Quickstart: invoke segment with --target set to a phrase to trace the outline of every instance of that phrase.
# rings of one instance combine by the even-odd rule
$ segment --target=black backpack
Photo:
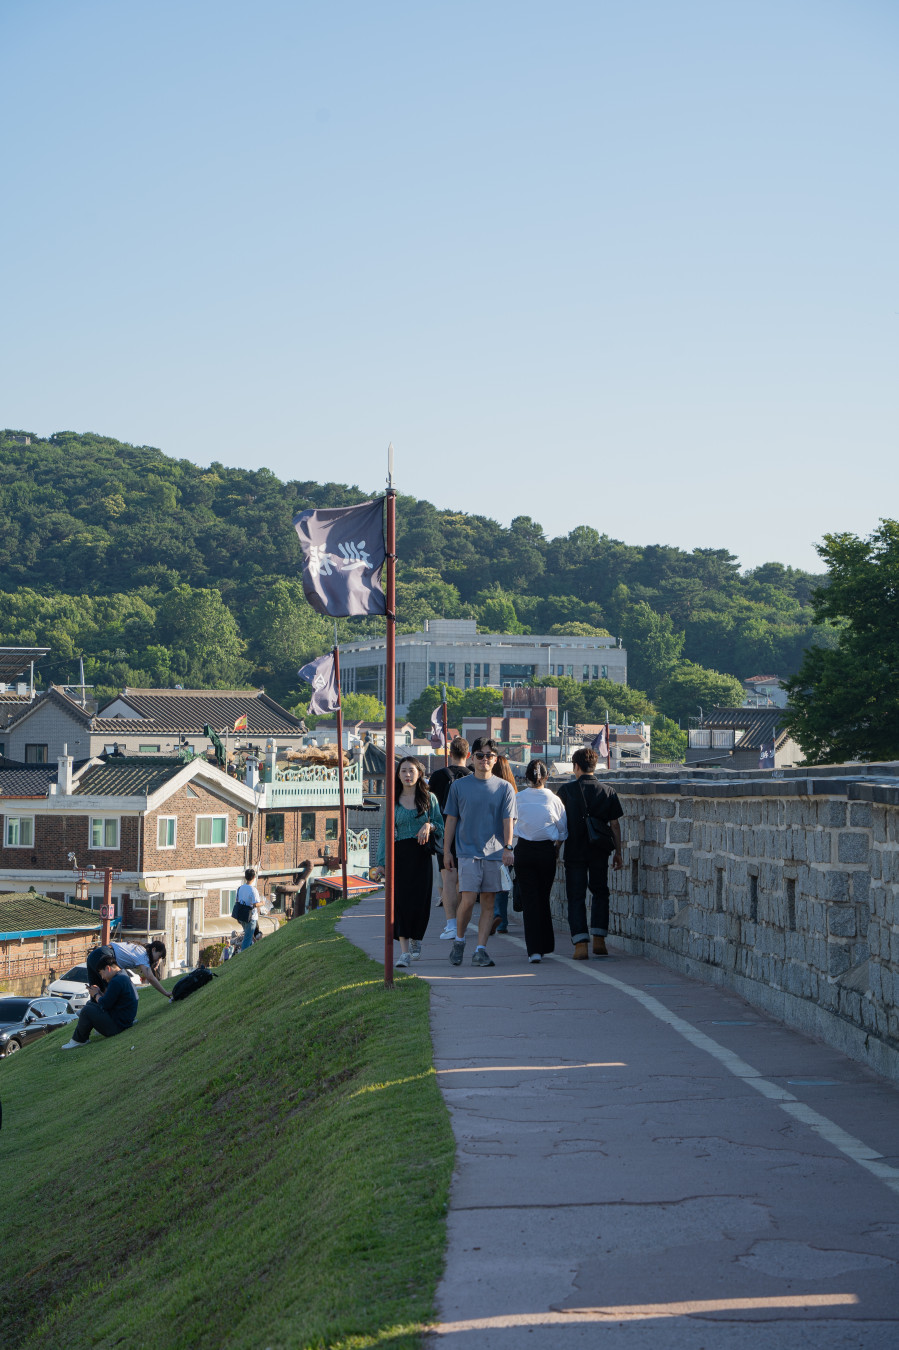
[[[185,998],[208,983],[217,976],[205,966],[200,965],[194,970],[179,980],[173,988],[171,996],[174,1000],[180,1000]]]

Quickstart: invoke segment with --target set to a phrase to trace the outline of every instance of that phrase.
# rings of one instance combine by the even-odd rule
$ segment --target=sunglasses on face
[[[496,759],[496,754],[492,752],[474,752],[474,758],[479,760],[490,759]]]

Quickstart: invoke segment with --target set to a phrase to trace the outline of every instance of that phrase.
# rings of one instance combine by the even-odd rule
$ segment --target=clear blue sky
[[[475,0],[320,0],[128,0],[5,0],[0,9],[0,151],[2,155],[0,424],[38,432],[96,431],[197,461],[269,467],[280,475],[383,486],[387,441],[394,440],[399,489],[503,521],[529,514],[554,535],[586,522],[629,542],[729,548],[749,567],[770,558],[818,569],[812,543],[830,530],[866,533],[897,508],[899,7],[894,0]]]

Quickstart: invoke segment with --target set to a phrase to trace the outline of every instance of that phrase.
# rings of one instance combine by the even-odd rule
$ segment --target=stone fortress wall
[[[899,1080],[899,763],[749,772],[634,770],[602,776],[619,792],[625,813],[622,823],[624,869],[610,875],[612,891],[610,929],[619,945],[694,977],[723,985],[784,1022],[819,1037],[886,1075]],[[565,920],[564,868],[561,864],[552,901],[557,920]]]

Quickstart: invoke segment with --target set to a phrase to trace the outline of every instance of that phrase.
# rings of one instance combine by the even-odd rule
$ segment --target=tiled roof
[[[295,735],[300,727],[300,721],[261,691],[159,690],[125,688],[115,701],[124,701],[142,718],[148,719],[134,728],[141,732],[154,730],[200,734],[204,725],[209,723],[216,731],[230,730],[238,719],[247,715],[247,735]],[[97,718],[99,729],[112,729],[119,719]]]
[[[183,761],[175,759],[136,759],[124,757],[111,760],[104,764],[91,766],[78,780],[72,795],[113,796],[148,796],[161,787],[185,767]]]
[[[716,708],[703,720],[702,729],[723,730],[744,730],[735,750],[760,750],[764,743],[769,743],[776,731],[776,745],[780,746],[789,738],[787,732],[779,726],[785,715],[783,709],[721,708]]]
[[[31,702],[30,696],[8,691],[0,691],[0,703],[5,704],[25,705]]]
[[[49,785],[57,780],[58,767],[54,765],[32,765],[7,768],[0,765],[0,797],[45,797]]]
[[[780,677],[773,675],[757,675],[759,676],[748,677],[742,681],[745,684],[753,684],[757,683],[768,684],[773,683],[780,684]]]
[[[29,716],[47,700],[66,711],[69,715],[84,724],[90,724],[92,714],[73,699],[53,684],[47,691],[36,695],[35,699],[11,715],[9,725],[15,724]]]
[[[98,733],[109,733],[113,735],[136,735],[151,736],[155,734],[164,734],[171,735],[171,731],[165,729],[154,722],[142,719],[134,719],[115,717],[106,718],[95,715],[91,724],[91,731]]]
[[[83,906],[62,903],[33,892],[0,894],[0,934],[39,930],[48,931],[76,928],[91,930],[99,927],[99,914]]]

